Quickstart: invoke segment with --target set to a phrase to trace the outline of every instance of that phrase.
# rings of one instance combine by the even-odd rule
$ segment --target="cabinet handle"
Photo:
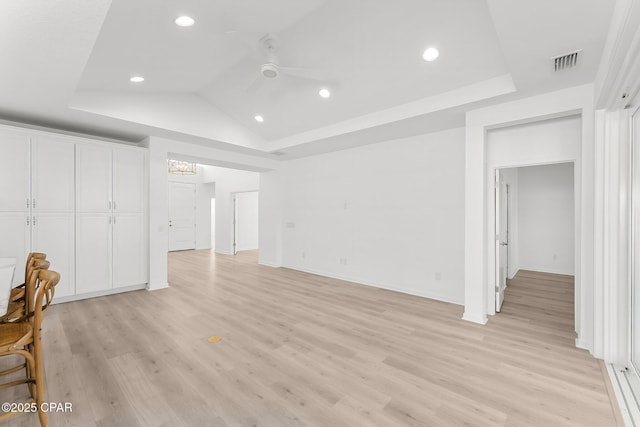
[[[116,224],[116,218],[114,215],[113,220],[113,224]]]
[[[116,207],[116,203],[114,199],[113,204],[113,208],[115,211]]]
[[[28,215],[26,218],[26,223],[29,227],[30,223],[30,218]]]
[[[35,226],[36,226],[36,218],[37,217],[33,216],[32,221],[32,225]]]
[[[26,200],[26,207],[29,208],[30,206],[30,201],[28,197]]]
[[[32,206],[35,210],[36,206],[36,199],[34,198],[32,202]]]
[[[110,211],[111,207],[111,201],[108,201],[108,208]]]

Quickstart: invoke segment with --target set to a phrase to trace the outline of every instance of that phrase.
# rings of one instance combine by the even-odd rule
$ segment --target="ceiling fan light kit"
[[[261,65],[261,75],[266,78],[275,78],[279,76],[279,70],[278,66],[274,63],[266,63]]]

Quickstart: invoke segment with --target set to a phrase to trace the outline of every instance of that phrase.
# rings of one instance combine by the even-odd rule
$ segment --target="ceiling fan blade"
[[[252,95],[258,92],[258,91],[262,86],[264,82],[264,78],[260,75],[259,74],[247,88],[246,91],[247,93]]]
[[[323,71],[314,69],[294,67],[285,67],[279,66],[278,68],[281,72],[290,76],[298,77],[300,78],[322,82],[327,82],[329,79]]]

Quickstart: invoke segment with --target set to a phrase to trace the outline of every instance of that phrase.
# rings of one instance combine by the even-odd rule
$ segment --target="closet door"
[[[138,213],[114,214],[113,235],[114,282],[114,287],[122,287],[143,284],[147,282],[146,244],[145,219],[144,214]]]
[[[76,294],[84,294],[107,290],[112,288],[111,266],[111,215],[107,213],[76,213]]]
[[[75,294],[75,242],[74,217],[73,213],[38,213],[33,215],[32,220],[32,251],[47,253],[47,258],[50,262],[50,268],[60,273],[60,282],[56,285],[55,294],[56,297],[63,297]]]
[[[0,206],[0,212],[5,212],[10,211],[15,212],[20,211],[24,212],[29,210],[28,199],[30,199],[29,164],[30,139],[28,135],[4,130],[0,130],[0,157],[2,160],[2,168],[0,168]]]
[[[113,181],[114,185],[113,190],[114,211],[119,212],[143,212],[145,205],[145,153],[139,150],[125,149],[119,149],[117,148],[113,150],[113,168],[114,174]]]
[[[76,207],[78,212],[109,212],[111,209],[111,183],[112,175],[111,148],[98,145],[79,143],[76,147]]]
[[[74,144],[49,137],[38,136],[33,140],[31,149],[32,181],[32,207],[34,212],[74,212],[74,207],[75,177],[74,156]]]
[[[14,273],[13,286],[24,283],[24,268],[26,260],[30,247],[30,218],[27,213],[21,212],[0,212],[0,258],[8,257],[9,258],[16,258],[16,269]]]

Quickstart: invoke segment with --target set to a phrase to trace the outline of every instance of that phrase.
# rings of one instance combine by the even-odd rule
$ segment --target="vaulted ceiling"
[[[0,50],[3,60],[0,75],[0,118],[75,130],[136,141],[151,134],[266,156],[278,151],[280,159],[295,157],[459,126],[464,124],[464,111],[482,105],[592,82],[598,67],[615,2],[598,0],[321,0],[164,0],[55,0],[26,0],[0,3]],[[581,50],[578,66],[569,71],[553,72],[551,57]],[[271,61],[282,67],[277,78],[261,77],[261,65]],[[441,54],[434,62],[423,61],[422,54],[427,47],[436,47]],[[178,27],[173,20],[184,14],[196,20],[192,27]],[[331,97],[324,99],[317,94],[322,87],[331,91]],[[144,77],[144,82],[132,83],[129,79],[136,74]]]

